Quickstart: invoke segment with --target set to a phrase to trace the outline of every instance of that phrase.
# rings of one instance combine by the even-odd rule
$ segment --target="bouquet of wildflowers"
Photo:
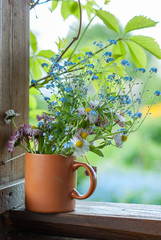
[[[42,67],[47,68],[49,74],[49,78],[43,86],[46,87],[42,89],[40,82],[32,79],[32,85],[39,90],[44,100],[48,106],[48,112],[44,112],[40,115],[37,115],[38,126],[32,126],[28,124],[24,124],[19,127],[16,126],[16,132],[11,138],[8,143],[8,148],[10,152],[14,151],[16,146],[20,146],[24,148],[26,152],[41,154],[59,154],[65,156],[84,156],[89,151],[103,157],[102,149],[108,145],[112,145],[121,148],[128,138],[129,134],[135,131],[142,123],[150,110],[150,105],[147,114],[143,117],[140,111],[141,102],[143,101],[143,92],[136,94],[135,89],[137,82],[137,78],[132,75],[142,74],[146,75],[146,79],[145,85],[152,75],[158,71],[153,66],[148,72],[143,68],[132,70],[129,76],[124,70],[131,67],[129,61],[124,59],[119,61],[114,59],[111,52],[105,51],[97,58],[90,50],[82,57],[78,57],[76,62],[62,60],[58,62],[58,55],[51,59],[52,63],[49,67],[45,62]],[[6,112],[6,116],[5,121],[7,122],[12,120],[15,125],[14,119],[17,114],[11,109],[10,112]],[[160,90],[155,90],[152,105],[156,97],[161,95]],[[97,47],[102,48],[102,43],[95,43]],[[110,44],[116,44],[116,41],[111,40]],[[119,72],[120,68],[122,71],[121,75]],[[145,91],[145,86],[142,90]]]

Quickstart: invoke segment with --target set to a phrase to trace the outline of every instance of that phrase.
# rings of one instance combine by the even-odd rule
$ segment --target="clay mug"
[[[38,154],[26,153],[25,160],[25,203],[26,209],[31,211],[43,213],[51,213],[66,212],[74,210],[75,206],[75,199],[85,199],[89,197],[94,191],[96,187],[97,182],[96,175],[92,167],[88,164],[76,161],[76,157],[72,156],[66,157],[60,155],[48,154]],[[76,170],[80,167],[84,167],[87,171],[90,177],[90,186],[88,191],[85,195],[81,195],[76,189]]]

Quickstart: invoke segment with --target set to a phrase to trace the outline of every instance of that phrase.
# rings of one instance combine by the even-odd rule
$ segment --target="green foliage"
[[[145,52],[142,47],[141,47],[137,44],[134,42],[130,41],[126,41],[126,43],[127,45],[132,58],[136,66],[141,68],[145,68],[147,62],[147,58]]]
[[[96,147],[92,145],[90,145],[90,151],[96,154],[101,157],[104,157],[103,153]]]
[[[50,11],[51,9],[51,12],[55,10],[58,4],[58,0],[54,0],[53,2],[52,0],[52,5]]]
[[[114,15],[113,15],[110,13],[106,11],[100,10],[95,10],[96,15],[102,20],[107,27],[114,31],[118,34],[119,34],[119,25],[117,20]]]
[[[66,20],[69,16],[73,15],[77,18],[79,18],[80,17],[79,10],[78,2],[65,0],[61,0],[63,1],[60,1],[61,7],[61,13],[64,20]],[[89,1],[87,0],[86,3],[85,3],[81,5],[82,10],[86,11],[89,19],[91,18],[91,14],[94,12],[93,7],[97,5],[95,1],[96,0],[91,0]],[[50,9],[52,12],[57,8],[58,4],[58,0],[54,0],[53,2],[52,0],[52,5]],[[106,1],[106,5],[108,2],[109,1]]]
[[[36,37],[30,30],[30,45],[33,52],[34,54],[37,50],[37,42]]]
[[[37,55],[38,56],[40,56],[46,59],[49,59],[55,56],[55,53],[51,50],[42,50],[38,52]]]
[[[29,108],[33,110],[35,110],[37,106],[37,101],[35,97],[33,96],[35,95],[30,95],[29,100]]]
[[[124,42],[120,40],[120,41],[117,42],[117,45],[114,45],[113,48],[112,53],[113,51],[113,56],[116,60],[117,58],[123,56],[121,57],[125,56],[126,52],[125,46]]]
[[[42,64],[45,63],[49,65],[50,65],[51,61],[50,60],[51,57],[55,56],[55,53],[51,50],[42,50],[38,52],[37,42],[36,37],[31,31],[30,33],[30,44],[31,48],[30,63],[30,69],[31,77],[34,79],[38,79],[42,77],[42,73],[47,70],[46,68],[42,68]]]
[[[139,35],[140,36],[134,36],[124,37],[125,34],[129,32],[138,29],[146,28],[151,27],[153,27],[158,23],[144,16],[135,16],[127,23],[125,27],[123,36],[120,36],[116,46],[113,46],[113,50],[114,56],[117,60],[118,57],[124,57],[126,54],[126,50],[124,44],[125,41],[126,43],[130,54],[133,60],[135,65],[138,67],[144,67],[146,66],[147,58],[144,49],[146,50],[156,57],[160,59],[161,59],[161,50],[159,46],[155,41],[153,38]],[[106,11],[100,10],[95,10],[96,15],[101,19],[108,28],[114,31],[118,34],[120,34],[118,21],[115,17],[115,16],[110,13]]]
[[[58,38],[58,42],[56,42],[56,44],[59,50],[60,51],[64,49],[67,43],[67,39],[63,39],[63,41],[59,36]]]
[[[158,43],[151,37],[138,35],[139,36],[132,36],[129,38],[132,42],[133,41],[142,47],[153,55],[160,59],[161,59],[161,50]]]
[[[125,33],[138,29],[153,27],[159,22],[156,22],[152,20],[151,19],[144,16],[136,16],[134,17],[129,21],[125,27],[124,33]]]
[[[30,61],[30,65],[31,71],[30,72],[32,76],[32,78],[37,79],[41,78],[42,75],[41,66],[36,58],[34,59],[35,58],[32,59],[31,57]]]
[[[61,9],[61,13],[64,20],[66,19],[71,15],[73,15],[77,17],[78,19],[79,15],[79,7],[77,2],[71,1],[62,1]]]

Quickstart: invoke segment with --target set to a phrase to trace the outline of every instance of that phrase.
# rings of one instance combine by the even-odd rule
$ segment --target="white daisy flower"
[[[123,143],[127,140],[127,136],[122,133],[118,133],[120,134],[115,134],[113,137],[114,140],[116,145],[118,148],[122,148],[123,147]]]
[[[75,150],[73,154],[73,156],[84,156],[89,150],[89,145],[90,145],[87,141],[83,139],[81,140],[76,137],[73,137],[73,139],[71,141],[75,149]]]
[[[120,112],[116,112],[117,119],[122,122],[126,122],[126,118],[122,115],[124,114],[120,114]]]
[[[78,132],[76,133],[76,137],[80,139],[86,139],[89,134],[90,134],[89,130],[82,128],[78,129]]]
[[[89,104],[90,107],[95,109],[96,108],[99,106],[99,101],[97,100],[92,101],[94,100],[90,100],[88,104]]]
[[[15,113],[16,112],[12,109],[9,110],[5,112],[6,115],[4,119],[5,123],[8,124],[11,122],[12,118],[19,116],[21,114]]]

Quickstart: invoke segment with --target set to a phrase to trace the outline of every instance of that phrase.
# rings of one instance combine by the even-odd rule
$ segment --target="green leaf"
[[[106,11],[100,10],[95,10],[97,16],[104,22],[107,27],[119,34],[119,25],[117,20],[114,15],[113,15],[110,13]]]
[[[94,12],[93,7],[93,5],[96,5],[95,1],[91,0],[93,1],[86,1],[86,5],[82,5],[82,10],[86,10],[87,14],[89,19],[91,19],[91,13],[93,13]]]
[[[93,142],[95,140],[96,136],[96,134],[90,134],[92,135],[88,135],[86,139],[88,142]]]
[[[65,49],[64,48],[67,42],[67,39],[63,39],[63,40],[59,37],[58,36],[59,42],[55,44],[57,45],[57,46],[59,50]]]
[[[55,53],[51,50],[40,50],[42,51],[38,51],[40,52],[36,55],[41,56],[42,56],[42,57],[50,59],[51,57],[55,56]]]
[[[30,45],[34,53],[37,51],[37,42],[36,37],[30,30]]]
[[[127,121],[126,124],[126,125],[131,126],[132,126],[132,122],[131,121]]]
[[[44,111],[44,109],[37,109],[29,111],[29,115],[30,117],[35,119],[37,115],[41,115]]]
[[[144,68],[146,66],[147,60],[146,54],[142,47],[141,47],[137,44],[131,41],[126,41],[126,43],[128,47],[132,58],[134,62],[137,67]]]
[[[40,66],[41,71],[44,70],[42,71],[48,72],[48,67],[42,67],[42,64],[45,63],[47,63],[50,67],[50,63],[52,63],[47,59],[39,57],[36,58]]]
[[[52,13],[56,8],[58,4],[58,0],[54,0],[53,2],[52,0],[52,6],[50,10],[51,10]]]
[[[70,16],[71,14],[71,12],[69,6],[69,2],[65,1],[62,1],[61,10],[61,14],[64,20]]]
[[[161,59],[161,49],[158,43],[151,37],[138,35],[139,36],[132,36],[129,38],[132,42],[133,41],[138,44],[153,55],[160,59]]]
[[[159,22],[156,22],[151,19],[144,16],[136,16],[134,17],[129,21],[125,27],[125,28],[124,32],[126,33],[131,31],[133,30],[145,28],[152,27],[153,27]]]
[[[42,77],[42,75],[41,66],[37,60],[38,59],[31,59],[31,74],[33,79],[38,79]]]
[[[61,9],[61,13],[64,20],[68,18],[71,14],[75,15],[78,19],[79,17],[79,10],[78,12],[79,8],[78,3],[73,1],[62,1]]]
[[[30,96],[31,94],[35,95],[39,95],[40,94],[38,90],[37,89],[33,87],[34,88],[30,88],[29,91]]]
[[[33,110],[35,110],[37,106],[37,102],[36,98],[32,95],[30,95],[29,98],[29,108]]]
[[[98,108],[98,112],[101,117],[104,118],[104,114],[102,109],[100,108]],[[106,88],[106,87],[105,86],[105,88]]]
[[[123,42],[123,40],[122,42],[121,40],[117,42],[117,45],[113,45],[113,50],[112,51],[114,59],[115,59],[126,54],[126,51],[125,46]]]
[[[76,17],[79,18],[80,15],[78,9],[79,11],[79,6],[77,2],[73,2],[70,8],[71,9],[71,13]]]
[[[101,157],[104,157],[103,153],[96,147],[92,145],[89,146],[91,152],[95,153],[96,154]]]

